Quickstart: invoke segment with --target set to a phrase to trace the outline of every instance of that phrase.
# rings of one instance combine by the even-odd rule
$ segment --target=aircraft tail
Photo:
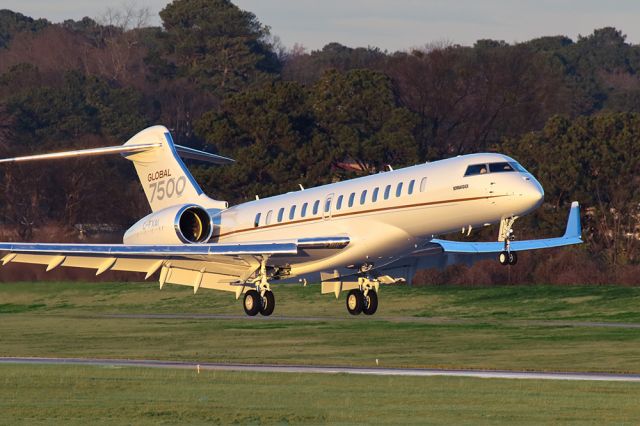
[[[180,157],[196,159],[222,164],[234,162],[227,158],[180,146],[174,144],[170,132],[163,126],[153,126],[139,132],[125,143],[124,147],[131,147],[153,145],[153,148],[140,151],[134,151],[121,154],[133,163],[152,211],[160,210],[177,204],[194,203],[207,207],[226,208],[226,202],[212,200],[207,197],[186,167]]]
[[[1,159],[0,163],[19,162],[112,154],[120,154],[133,163],[152,211],[157,211],[178,204],[194,203],[206,208],[227,208],[227,202],[214,200],[206,196],[186,167],[179,156],[219,164],[233,163],[232,159],[174,144],[170,133],[166,127],[157,125],[142,130],[121,146],[106,147],[27,156],[5,159]]]

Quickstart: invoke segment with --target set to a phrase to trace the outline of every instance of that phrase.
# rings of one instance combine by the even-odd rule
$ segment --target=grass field
[[[598,287],[552,287],[548,286],[477,288],[448,287],[412,288],[386,288],[381,291],[381,306],[375,317],[352,317],[345,312],[344,297],[337,301],[331,296],[321,296],[317,286],[278,286],[276,314],[271,318],[244,318],[240,304],[227,294],[203,290],[194,296],[189,288],[170,286],[160,292],[154,284],[126,283],[100,284],[78,283],[0,283],[1,356],[67,356],[190,360],[194,361],[373,366],[377,358],[382,367],[437,367],[574,371],[640,372],[640,328],[605,327],[588,322],[627,323],[640,322],[640,288]],[[230,318],[121,318],[114,315],[155,314],[239,314]],[[296,316],[312,317],[297,321]]]
[[[273,318],[244,318],[240,304],[227,294],[201,290],[196,296],[187,288],[169,286],[160,292],[154,283],[52,283],[0,283],[0,356],[32,356],[130,358],[224,362],[373,366],[377,358],[381,366],[474,368],[534,370],[640,372],[640,288],[598,287],[552,287],[548,286],[477,288],[451,287],[407,288],[384,288],[381,292],[381,306],[375,317],[350,317],[346,312],[343,299],[320,295],[318,287],[285,286],[276,288],[277,308]],[[0,424],[66,424],[249,423],[308,423],[477,424],[490,423],[531,424],[550,423],[635,424],[640,416],[639,383],[579,382],[428,377],[372,377],[364,376],[196,371],[72,366],[0,365]],[[141,314],[166,314],[163,318],[126,317]],[[197,317],[204,314],[221,314],[229,317]]]
[[[432,378],[230,372],[170,370],[65,366],[19,366],[1,365],[0,370],[0,424],[135,424],[276,424],[307,423],[358,424],[365,423],[388,424],[544,424],[555,423],[596,424],[636,424],[640,414],[638,399],[640,388],[637,384],[594,382],[572,382],[431,377]]]

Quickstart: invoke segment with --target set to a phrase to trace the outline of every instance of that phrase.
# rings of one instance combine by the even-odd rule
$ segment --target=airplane
[[[336,298],[346,290],[346,307],[350,314],[374,315],[378,307],[378,295],[381,285],[409,283],[416,269],[436,264],[444,265],[482,256],[495,256],[502,265],[515,265],[518,251],[582,244],[578,202],[572,202],[564,236],[517,241],[512,230],[516,219],[533,211],[543,203],[544,191],[539,181],[515,160],[503,154],[487,153],[465,155],[310,188],[230,206],[226,202],[207,197],[180,158],[204,161],[219,165],[233,163],[233,159],[174,144],[168,128],[157,125],[140,131],[123,145],[3,159],[0,164],[112,154],[119,154],[133,163],[152,212],[134,224],[124,233],[123,244],[0,243],[0,250],[9,252],[2,259],[2,265],[12,262],[46,265],[47,272],[61,266],[95,269],[98,276],[108,270],[143,272],[146,279],[157,273],[160,289],[166,284],[192,286],[194,294],[201,288],[227,291],[242,299],[244,311],[249,316],[273,314],[275,298],[271,283],[319,278],[322,294],[334,294]],[[500,224],[497,241],[487,242],[448,241],[436,237],[456,231],[469,235],[472,230],[494,224]]]

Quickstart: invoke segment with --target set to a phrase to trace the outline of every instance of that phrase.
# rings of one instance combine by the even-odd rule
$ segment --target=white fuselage
[[[413,252],[418,244],[437,235],[497,223],[503,218],[524,215],[539,206],[543,197],[543,190],[537,180],[512,159],[500,154],[471,154],[303,190],[240,204],[220,212],[214,219],[216,226],[213,241],[225,243],[336,236],[348,236],[351,242],[344,250],[333,251],[330,257],[323,250],[304,258],[290,259],[291,276],[295,276],[367,263],[382,265]],[[482,173],[464,176],[470,165],[499,164],[510,163],[519,169],[506,172],[493,172],[488,169]]]

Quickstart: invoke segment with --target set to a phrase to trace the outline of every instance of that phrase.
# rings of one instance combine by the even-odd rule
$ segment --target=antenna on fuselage
[[[393,167],[389,164],[387,164],[388,171],[394,171]]]
[[[259,195],[256,194],[255,197],[256,200],[259,200],[259,198],[260,200]]]
[[[298,184],[300,189],[300,190],[304,191],[305,188],[304,188],[302,184]]]

